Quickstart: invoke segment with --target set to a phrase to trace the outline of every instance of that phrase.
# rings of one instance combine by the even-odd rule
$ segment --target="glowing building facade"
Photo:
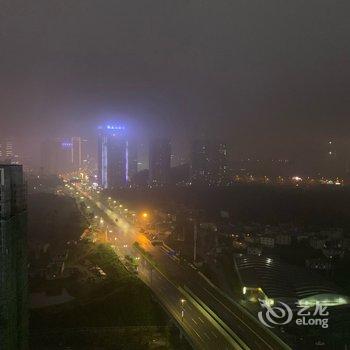
[[[129,144],[126,136],[125,127],[112,125],[107,125],[99,128],[98,151],[98,175],[99,185],[103,188],[107,189],[114,188],[120,188],[124,187],[129,183]]]
[[[18,156],[14,154],[14,149],[13,142],[10,140],[2,140],[4,141],[0,141],[0,159],[2,162],[11,163],[16,163]]]

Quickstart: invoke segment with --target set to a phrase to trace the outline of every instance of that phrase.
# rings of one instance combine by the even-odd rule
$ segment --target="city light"
[[[198,1],[158,1],[156,5],[134,1],[116,2],[73,1],[44,6],[37,1],[13,1],[1,12],[2,56],[0,142],[0,350],[72,348],[128,348],[289,350],[294,349],[350,349],[350,203],[350,131],[347,53],[350,49],[349,2],[282,2],[277,7],[272,2]]]
[[[107,129],[110,130],[125,130],[125,127],[123,126],[117,126],[111,125],[107,125]]]

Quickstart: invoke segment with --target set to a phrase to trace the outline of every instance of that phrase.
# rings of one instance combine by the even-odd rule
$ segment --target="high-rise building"
[[[170,140],[164,139],[158,138],[160,139],[155,139],[150,142],[149,157],[149,186],[161,186],[165,185],[169,183],[171,163],[171,147]]]
[[[193,143],[191,161],[191,179],[192,183],[215,185],[223,185],[227,183],[228,177],[228,170],[227,147],[225,143],[223,143],[207,140],[197,140]]]
[[[80,137],[72,137],[71,142],[72,145],[71,150],[71,161],[73,165],[74,170],[81,168],[83,159],[82,156],[82,138]]]
[[[42,169],[44,174],[49,175],[56,175],[67,172],[73,170],[72,157],[72,149],[73,145],[70,139],[48,139],[43,142],[41,146],[41,163]]]
[[[216,148],[216,156],[214,160],[214,169],[216,169],[216,183],[219,185],[224,185],[228,183],[229,177],[228,162],[227,147],[226,143],[218,142]]]
[[[138,151],[136,142],[129,140],[128,143],[128,180],[131,181],[138,171]]]
[[[12,141],[8,140],[7,142],[6,140],[5,147],[5,157],[8,159],[12,159],[14,155],[13,149],[13,145]]]
[[[209,141],[203,140],[198,140],[193,143],[192,147],[191,162],[191,178],[192,182],[203,183],[209,183],[211,178],[210,165],[210,148]]]
[[[0,160],[7,163],[12,163],[10,162],[14,161],[15,156],[14,151],[13,142],[10,140],[5,140],[1,142],[0,143]]]
[[[26,226],[27,220],[26,197],[26,192],[23,174],[22,166],[8,164],[4,165],[0,164],[0,349],[4,350],[17,349],[21,350],[27,348],[27,332],[28,328],[27,309],[28,302],[27,293],[27,269],[26,246]]]
[[[47,175],[57,174],[58,172],[58,165],[56,159],[56,155],[57,145],[55,141],[53,140],[46,140],[42,142],[41,147],[41,162],[42,172]]]
[[[98,175],[99,185],[103,188],[118,188],[126,186],[129,180],[129,166],[128,143],[125,132],[125,127],[112,125],[106,125],[108,126],[99,127],[98,152]]]

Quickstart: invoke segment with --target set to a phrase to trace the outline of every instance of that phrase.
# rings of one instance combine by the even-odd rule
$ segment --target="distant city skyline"
[[[223,138],[213,137],[201,137],[184,140],[173,137],[168,137],[166,133],[153,136],[147,129],[140,130],[132,124],[125,123],[131,141],[130,150],[133,155],[134,163],[132,173],[145,169],[149,169],[149,145],[152,140],[158,137],[168,138],[171,143],[171,166],[176,166],[184,164],[191,164],[193,143],[197,140],[207,140],[211,142],[220,142],[226,145],[228,169],[236,173],[242,167],[253,173],[267,175],[271,174],[297,176],[318,176],[347,177],[350,172],[350,149],[345,142],[341,142],[335,138],[327,138],[316,148],[311,148],[297,154],[293,157],[264,156],[253,155],[243,156],[238,149],[234,147]],[[7,139],[12,148],[13,157],[7,157],[7,161],[11,159],[11,163],[21,163],[25,165],[25,169],[29,168],[35,170],[43,166],[42,151],[42,145],[49,140],[60,140],[64,143],[70,143],[70,147],[66,147],[67,163],[81,164],[89,159],[90,165],[94,162],[97,164],[98,155],[97,148],[98,143],[97,124],[88,132],[76,134],[72,137],[63,134],[59,137],[48,136],[41,141],[41,139],[35,139],[31,146],[37,150],[33,153],[26,147],[21,147],[21,140],[17,138],[2,137],[0,141],[6,146]],[[73,142],[80,150],[81,158],[73,160]],[[75,158],[79,157],[79,152],[75,152]],[[73,164],[66,168],[74,169]],[[119,120],[109,122],[118,124]],[[5,150],[0,150],[0,154],[4,154]],[[4,161],[6,157],[0,157]]]
[[[350,1],[310,0],[306,1],[122,0],[1,0],[0,11],[0,350],[150,348],[219,350],[224,349],[278,350],[295,349],[347,349],[350,344],[350,195]]]
[[[3,40],[1,44],[0,120],[1,133],[22,139],[25,144],[19,146],[34,155],[38,148],[34,141],[51,135],[55,137],[80,135],[90,139],[95,125],[108,118],[129,120],[139,132],[145,130],[149,134],[161,134],[173,140],[173,149],[183,153],[182,144],[199,137],[220,138],[231,148],[234,159],[252,157],[285,158],[294,159],[303,154],[305,164],[328,139],[334,139],[350,148],[348,132],[350,126],[348,97],[350,69],[345,58],[350,56],[350,48],[347,34],[350,30],[350,25],[346,15],[350,9],[349,2],[338,2],[334,6],[327,0],[310,1],[300,4],[290,1],[280,6],[259,1],[241,2],[186,1],[161,3],[157,0],[150,0],[149,4],[107,1],[97,9],[91,1],[78,0],[71,4],[38,0],[33,3],[6,1],[2,23]]]

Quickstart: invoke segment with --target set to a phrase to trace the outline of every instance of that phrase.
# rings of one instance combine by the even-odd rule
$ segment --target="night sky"
[[[295,157],[316,150],[330,139],[347,143],[350,127],[350,1],[312,0],[303,1],[213,0],[94,0],[0,0],[0,134],[23,138],[26,143],[34,144],[47,135],[92,135],[101,121],[114,118],[124,120],[141,139],[151,134],[162,134],[171,136],[176,147],[197,136],[220,137],[232,146],[234,157],[248,156]]]

